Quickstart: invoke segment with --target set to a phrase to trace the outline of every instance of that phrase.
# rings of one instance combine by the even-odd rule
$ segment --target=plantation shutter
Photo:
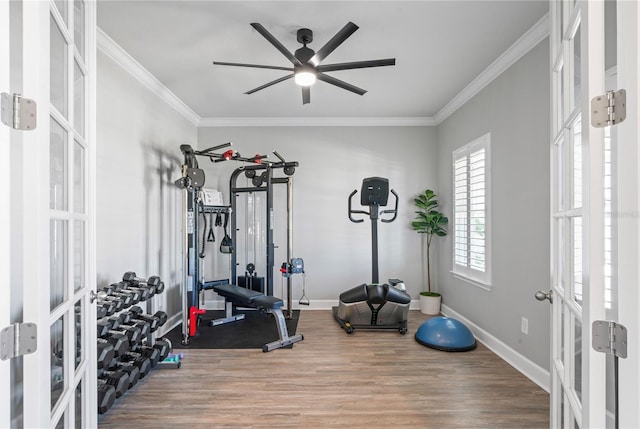
[[[454,219],[454,227],[453,272],[485,284],[489,281],[488,205],[489,179],[488,175],[489,153],[489,134],[455,151],[453,159]]]

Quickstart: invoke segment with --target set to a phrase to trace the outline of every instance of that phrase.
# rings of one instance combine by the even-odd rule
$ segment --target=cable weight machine
[[[200,151],[196,151],[190,145],[181,145],[180,149],[184,156],[182,175],[175,183],[177,187],[183,190],[183,214],[184,248],[182,294],[182,323],[183,345],[189,345],[191,337],[196,335],[200,315],[206,312],[200,308],[200,291],[212,289],[226,298],[227,314],[231,312],[230,302],[238,288],[230,284],[228,279],[208,281],[201,277],[201,259],[198,247],[200,235],[198,221],[200,214],[212,214],[223,215],[229,220],[230,236],[227,233],[225,220],[225,235],[220,248],[221,252],[230,254],[231,282],[236,285],[240,277],[237,275],[238,253],[235,247],[237,242],[237,196],[246,193],[266,193],[266,290],[261,291],[266,297],[258,297],[255,302],[265,302],[272,307],[266,309],[279,319],[283,317],[280,308],[281,302],[273,297],[273,272],[275,247],[273,243],[273,184],[287,184],[287,258],[291,261],[292,235],[292,177],[299,162],[288,162],[275,151],[273,152],[279,161],[269,161],[266,156],[258,154],[250,158],[242,157],[238,152],[230,150],[220,153],[221,149],[231,146],[229,142]],[[204,205],[201,194],[205,181],[204,171],[198,167],[197,157],[209,158],[211,162],[237,161],[246,163],[232,173],[230,181],[230,205]],[[288,337],[284,323],[277,319],[282,340],[276,345],[266,344],[267,351],[302,339]],[[291,318],[291,279],[288,279],[288,295],[286,313],[287,317]],[[236,183],[242,173],[251,180],[252,186],[241,186]],[[282,169],[286,177],[274,177],[274,170]],[[235,288],[230,292],[224,288],[220,289],[224,284]]]

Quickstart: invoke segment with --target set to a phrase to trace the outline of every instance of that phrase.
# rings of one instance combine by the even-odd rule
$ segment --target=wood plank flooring
[[[297,332],[304,334],[304,340],[293,347],[265,353],[259,350],[185,350],[181,368],[177,370],[155,370],[117,401],[113,408],[99,418],[100,428],[331,428],[335,427],[368,428],[549,428],[549,395],[481,344],[473,352],[447,353],[427,348],[415,342],[414,335],[419,325],[429,317],[417,311],[410,311],[408,334],[403,336],[395,331],[358,331],[348,336],[335,321],[330,311],[310,310],[301,313]]]

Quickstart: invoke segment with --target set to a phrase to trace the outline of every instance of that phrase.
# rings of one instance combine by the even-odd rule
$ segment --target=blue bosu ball
[[[452,318],[439,316],[430,319],[421,324],[416,332],[415,337],[416,341],[425,346],[439,350],[452,352],[455,351],[467,351],[475,349],[477,344],[473,335],[469,329],[461,322]]]

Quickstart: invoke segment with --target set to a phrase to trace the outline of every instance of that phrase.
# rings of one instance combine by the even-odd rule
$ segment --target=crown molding
[[[436,125],[434,119],[429,117],[275,117],[271,118],[267,117],[255,117],[251,118],[202,118],[197,126],[202,127],[291,127],[302,126],[345,127],[355,127],[359,126],[363,127],[384,126],[391,127],[396,126],[401,127],[418,126],[422,127]]]
[[[466,103],[528,52],[537,45],[549,35],[550,27],[550,23],[549,14],[547,13],[512,45],[446,105],[434,116],[434,120],[437,126]]]
[[[194,125],[197,126],[201,118],[181,100],[122,48],[105,33],[99,27],[97,30],[97,48],[119,65],[141,83],[184,117]]]

